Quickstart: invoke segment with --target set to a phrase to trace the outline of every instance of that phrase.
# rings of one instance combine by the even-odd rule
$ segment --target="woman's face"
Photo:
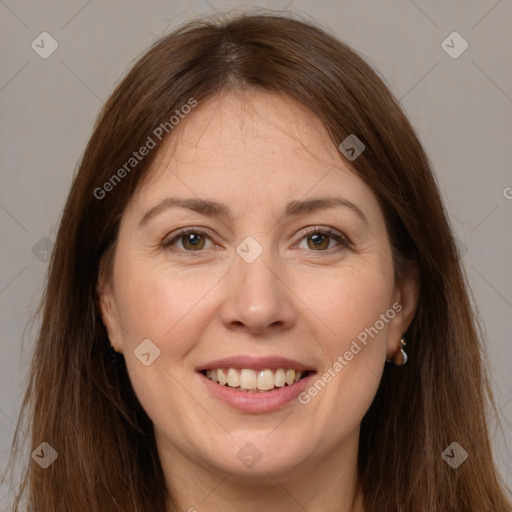
[[[198,105],[172,132],[172,137],[161,148],[148,178],[139,188],[126,209],[121,222],[111,281],[100,288],[102,311],[112,344],[124,355],[131,382],[141,404],[153,422],[160,456],[185,460],[243,478],[285,473],[298,467],[308,470],[327,460],[355,460],[360,423],[378,388],[385,362],[396,350],[414,309],[413,288],[409,281],[396,285],[391,252],[382,211],[372,190],[348,168],[315,115],[292,100],[261,92],[239,96],[227,93]]]

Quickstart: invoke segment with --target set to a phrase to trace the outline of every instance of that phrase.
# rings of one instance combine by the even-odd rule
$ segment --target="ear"
[[[105,277],[103,269],[101,267],[96,290],[99,310],[111,344],[117,352],[122,353],[122,339],[120,325],[118,321],[118,317],[113,284],[111,280]]]
[[[408,260],[403,276],[396,282],[393,298],[392,308],[397,312],[394,318],[389,322],[387,352],[386,359],[390,359],[400,348],[400,340],[413,320],[417,307],[421,281],[418,266],[416,260]]]

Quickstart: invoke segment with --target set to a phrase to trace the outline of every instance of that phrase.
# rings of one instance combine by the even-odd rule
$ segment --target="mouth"
[[[311,372],[306,370],[304,371],[291,368],[268,368],[257,371],[249,368],[216,368],[200,371],[204,376],[213,382],[240,392],[253,393],[266,393],[273,390],[287,386],[291,386],[297,382],[307,377]]]
[[[195,369],[206,388],[214,398],[236,410],[247,413],[260,413],[271,412],[281,408],[290,403],[310,384],[316,372],[314,368],[286,358],[276,357],[255,358],[248,356],[238,356],[214,361]]]

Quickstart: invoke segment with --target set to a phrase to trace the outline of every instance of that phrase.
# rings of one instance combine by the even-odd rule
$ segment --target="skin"
[[[98,288],[103,319],[113,346],[125,355],[127,370],[138,398],[154,424],[157,445],[167,484],[181,510],[215,511],[363,511],[361,496],[354,493],[360,423],[377,391],[385,362],[399,349],[399,340],[413,318],[418,292],[417,273],[412,270],[397,284],[384,218],[374,193],[348,166],[314,114],[291,99],[255,91],[242,93],[226,92],[197,106],[174,130],[159,152],[151,172],[135,193],[123,214],[111,277],[100,280]],[[403,309],[305,406],[295,400],[275,412],[255,414],[241,413],[218,401],[207,390],[194,368],[217,358],[245,354],[255,356],[280,355],[314,366],[319,376],[347,351],[360,332],[371,326],[398,301]],[[233,216],[214,218],[182,208],[166,209],[140,228],[139,221],[149,209],[168,196],[210,199],[228,204]],[[358,206],[367,218],[367,225],[348,207],[334,207],[294,217],[283,216],[288,201],[338,195]],[[162,249],[162,242],[178,229],[188,227],[210,230],[199,250],[179,237],[171,248]],[[328,236],[317,249],[305,227],[331,228],[350,239],[348,248]],[[132,352],[147,337],[160,349],[160,356],[149,366],[142,365]],[[264,251],[253,263],[246,263],[235,250],[248,235],[254,238]],[[236,453],[250,441],[260,450],[262,457],[251,469],[242,464]]]

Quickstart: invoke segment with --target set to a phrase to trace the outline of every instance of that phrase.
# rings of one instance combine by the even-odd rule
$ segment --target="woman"
[[[137,62],[106,103],[81,162],[62,217],[42,308],[42,323],[23,409],[31,410],[32,456],[16,505],[25,497],[32,512],[80,511],[235,510],[395,512],[512,510],[493,461],[486,423],[486,404],[494,405],[483,362],[483,353],[452,234],[426,157],[410,124],[381,80],[355,52],[317,27],[286,17],[244,15],[225,22],[192,22],[160,40]]]

